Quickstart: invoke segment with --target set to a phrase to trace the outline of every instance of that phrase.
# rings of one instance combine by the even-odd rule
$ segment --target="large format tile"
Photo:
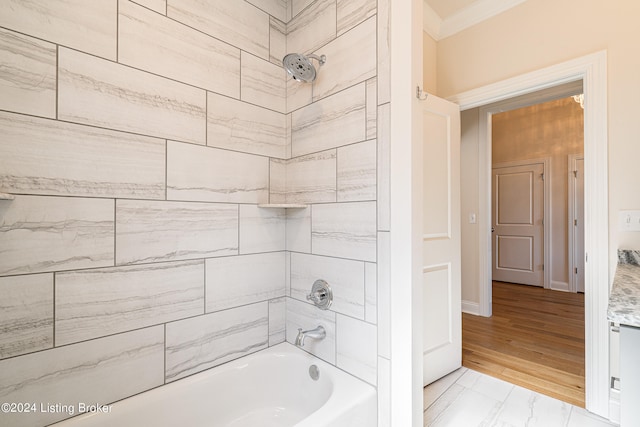
[[[391,102],[390,89],[391,78],[390,65],[390,40],[391,36],[390,31],[390,21],[391,9],[390,0],[378,0],[377,17],[377,80],[378,88],[377,92],[378,100],[378,105]]]
[[[504,381],[487,375],[482,374],[472,370],[467,370],[457,381],[458,384],[501,402],[505,401],[514,388],[513,384]]]
[[[386,103],[378,108],[377,147],[377,200],[378,230],[383,231],[390,231],[390,217],[391,205],[390,182],[390,104]]]
[[[275,65],[282,66],[282,60],[286,54],[286,24],[277,19],[270,18],[270,52],[269,61]]]
[[[269,15],[256,7],[244,1],[212,0],[204,2],[200,0],[168,0],[168,8],[167,13],[169,17],[239,48],[265,59],[269,60]]]
[[[376,326],[350,317],[338,314],[336,321],[337,337],[336,348],[337,358],[336,362],[338,367],[373,385],[376,385],[377,379],[377,335]]]
[[[425,426],[442,427],[491,425],[491,422],[500,408],[501,402],[493,399],[469,389],[465,389],[460,386],[451,386],[440,399],[425,412]]]
[[[68,49],[59,48],[58,119],[102,127],[201,144],[205,144],[206,118],[206,91],[119,64],[97,58]]]
[[[240,254],[246,254],[264,252],[283,251],[286,247],[286,215],[284,209],[259,208],[257,205],[240,205],[240,211],[239,250]]]
[[[313,283],[319,279],[325,280],[331,287],[334,300],[330,310],[345,314],[364,320],[365,310],[365,280],[364,276],[365,270],[363,262],[305,254],[291,253],[291,297],[306,302],[306,297],[311,291]]]
[[[286,334],[286,298],[281,298],[273,299],[269,301],[269,347],[283,342],[286,340],[285,332]]]
[[[0,28],[0,61],[3,65],[0,69],[0,109],[14,111],[27,114],[55,118],[56,112],[56,45]]]
[[[250,3],[268,13],[272,16],[284,22],[288,21],[287,16],[287,6],[288,0],[246,0]]]
[[[493,421],[494,425],[524,425],[534,427],[565,427],[568,423],[572,405],[518,386],[512,386],[513,390],[509,394],[497,415]]]
[[[0,225],[0,275],[21,274],[106,266],[113,265],[114,257],[114,200],[108,200],[54,197],[16,196],[15,200],[0,202],[0,217],[3,221]]]
[[[22,115],[0,112],[0,132],[3,136],[3,142],[0,146],[0,191],[28,194],[63,195],[152,199],[163,199],[165,195],[165,142],[159,139]]]
[[[176,320],[204,313],[204,261],[195,260],[87,270],[72,272],[56,273],[56,311],[55,316],[56,326],[55,335],[56,345],[62,345]]]
[[[335,312],[322,310],[312,305],[290,298],[286,298],[286,341],[292,344],[295,343],[299,327],[303,330],[312,330],[319,326],[323,326],[327,336],[321,340],[315,340],[311,338],[306,338],[302,349],[334,365],[336,360],[335,354],[336,342],[336,327]]]
[[[34,402],[37,406],[37,411],[29,414],[0,412],[0,425],[16,427],[25,426],[29,427],[46,425],[78,413],[78,403],[105,405],[163,384],[164,349],[164,329],[161,325],[154,327],[30,354],[20,357],[0,361],[0,402]],[[55,404],[72,406],[72,411],[40,411],[41,402],[45,408]]]
[[[286,149],[287,139],[287,129],[286,116],[281,113],[212,93],[208,93],[207,132],[207,145],[215,147],[272,157],[281,158],[287,157]]]
[[[287,215],[286,224],[286,247],[287,251],[291,251],[307,253],[311,253],[311,208],[308,207],[304,209],[288,209],[286,215]]]
[[[304,54],[311,53],[336,37],[336,4],[335,0],[316,0],[308,7],[289,22],[287,26],[288,33],[287,38],[287,51]],[[293,11],[297,13],[297,6]]]
[[[285,113],[286,107],[286,87],[285,72],[283,68],[270,62],[242,51],[241,60],[241,99],[246,102],[258,105],[262,107],[271,109],[281,113]]]
[[[467,368],[462,367],[430,384],[423,389],[423,408],[427,409],[441,397],[451,386],[455,384],[458,379],[467,371]]]
[[[2,298],[0,304],[0,359],[49,348],[53,346],[53,274],[35,274],[0,278],[0,294]]]
[[[212,312],[281,297],[285,295],[285,252],[273,252],[269,253],[206,259],[206,312]]]
[[[378,232],[377,245],[378,249],[377,274],[377,313],[378,317],[377,321],[378,329],[378,354],[389,359],[391,355],[391,309],[390,305],[391,293],[390,248],[390,232]]]
[[[286,165],[286,197],[287,203],[311,203],[332,202],[336,202],[336,150],[331,150],[297,157],[289,160]]]
[[[229,45],[200,32],[125,0],[120,0],[119,6],[118,45],[118,62],[202,88],[236,98],[240,97],[240,52],[238,48]]]
[[[366,116],[367,122],[366,139],[372,139],[376,138],[377,134],[377,108],[378,110],[377,101],[377,78],[373,78],[366,81]]]
[[[292,16],[294,17],[315,1],[316,0],[290,0],[292,12]]]
[[[309,105],[292,113],[292,156],[297,156],[325,150],[356,142],[364,141],[366,134],[365,84],[362,83],[342,91],[336,94]]]
[[[0,26],[66,46],[109,59],[116,60],[117,33],[117,1],[113,0],[48,0],[44,2],[36,2],[20,0],[6,0],[0,3]]]
[[[131,0],[131,1],[163,15],[166,15],[167,0]]]
[[[166,324],[166,381],[170,382],[260,350],[267,347],[269,338],[268,311],[268,301],[245,306]]]
[[[173,200],[241,203],[264,203],[268,201],[269,195],[269,159],[264,157],[184,143],[169,141],[167,145],[167,199]]]
[[[321,204],[312,206],[312,253],[320,255],[325,255],[374,262],[376,261],[376,202],[355,202],[353,203]]]
[[[286,174],[288,161],[279,159],[270,159],[269,172],[269,203],[276,204],[282,204],[286,203]]]
[[[326,54],[327,60],[320,70],[313,87],[313,97],[315,101],[364,81],[376,75],[376,19],[373,17],[319,49],[315,54]]]
[[[365,142],[338,148],[337,153],[337,202],[352,201],[359,201],[376,200],[377,159],[377,147],[376,140],[371,140]]]
[[[238,205],[184,202],[138,201],[118,200],[116,204],[116,265],[152,262],[194,259],[238,254]]]
[[[375,324],[377,323],[377,264],[368,262],[365,265],[365,321]]]
[[[337,33],[340,35],[369,18],[376,14],[377,0],[337,0]]]

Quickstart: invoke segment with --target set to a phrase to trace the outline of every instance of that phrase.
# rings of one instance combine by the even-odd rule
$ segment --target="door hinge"
[[[542,271],[544,271],[544,264],[542,264]]]
[[[575,274],[578,274],[578,269],[576,266],[575,270]]]
[[[543,181],[544,181],[544,173],[541,173],[540,176]]]
[[[578,223],[577,219],[574,219],[574,225],[577,226],[578,224]]]
[[[573,171],[572,171],[575,178],[577,178],[577,174],[578,172],[579,171],[575,170]]]

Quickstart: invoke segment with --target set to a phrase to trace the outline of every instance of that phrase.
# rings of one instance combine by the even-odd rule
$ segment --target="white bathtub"
[[[375,427],[377,423],[377,407],[375,391],[373,387],[286,342],[278,345],[167,385],[123,400],[112,405],[110,413],[87,413],[54,425],[58,427],[136,427],[143,426],[166,427],[341,427]],[[310,377],[309,368],[313,364],[319,368],[319,378],[316,382]]]

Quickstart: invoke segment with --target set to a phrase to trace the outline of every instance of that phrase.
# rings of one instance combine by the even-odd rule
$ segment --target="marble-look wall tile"
[[[285,77],[286,73],[281,65],[279,66],[242,51],[241,58],[241,99],[246,102],[258,105],[284,114],[286,110],[286,84]]]
[[[287,251],[285,253],[285,295],[290,297],[291,293],[291,273],[290,275],[291,269],[291,252]]]
[[[204,260],[195,260],[86,270],[70,272],[56,273],[56,285],[55,340],[57,346],[141,328],[189,317],[204,313]]]
[[[240,307],[170,323],[166,325],[166,381],[170,382],[260,350],[268,346],[269,336],[268,301]]]
[[[167,0],[130,0],[133,2],[143,6],[154,11],[163,15],[166,15],[167,4]]]
[[[292,156],[298,156],[333,148],[364,140],[366,133],[365,84],[363,83],[341,91],[336,94],[309,105],[292,113]]]
[[[378,232],[378,251],[377,274],[377,287],[378,339],[378,354],[389,359],[391,355],[391,338],[390,334],[391,316],[390,300],[391,296],[390,249],[390,232]]]
[[[168,0],[168,8],[167,13],[169,17],[241,49],[254,54],[264,59],[269,59],[269,15],[246,1],[210,0],[203,2],[199,0]]]
[[[376,76],[376,17],[369,19],[315,52],[318,55],[323,54],[327,55],[327,61],[322,67],[313,86],[313,101],[318,100]]]
[[[33,2],[21,0],[6,0],[0,3],[0,26],[68,47],[112,60],[116,60],[117,33],[117,1],[111,0],[78,1],[68,0],[48,0],[44,2]]]
[[[376,200],[376,195],[377,165],[376,161],[377,149],[376,139],[368,141],[338,148],[337,161],[337,202]]]
[[[270,159],[269,174],[269,203],[286,203],[286,170],[288,161],[277,159]]]
[[[338,314],[336,319],[337,339],[336,347],[337,353],[337,366],[342,369],[365,381],[375,386],[377,382],[377,333],[376,326],[350,317]]]
[[[352,203],[320,204],[312,206],[312,252],[315,254],[375,262],[376,258],[376,202],[356,202]]]
[[[0,112],[0,132],[3,136],[3,142],[0,146],[0,190],[12,193],[153,199],[163,199],[165,195],[165,141],[159,139],[17,114]]]
[[[377,78],[373,78],[366,81],[366,111],[367,123],[366,138],[371,139],[376,138],[377,134],[377,112],[378,108],[377,103]]]
[[[390,192],[390,141],[391,137],[390,132],[390,105],[389,103],[379,106],[378,111],[377,146],[377,190],[378,230],[383,231],[390,231],[390,211],[391,207]]]
[[[238,251],[238,205],[203,203],[117,200],[116,207],[116,265],[194,259],[230,255],[236,255]]]
[[[36,274],[0,278],[0,335],[0,359],[19,355],[53,347],[53,274]]]
[[[126,0],[120,0],[119,5],[118,46],[118,62],[215,92],[236,98],[240,97],[240,50],[202,33]]]
[[[309,207],[303,209],[288,209],[286,213],[286,250],[295,252],[310,253],[311,251],[311,208]]]
[[[292,12],[292,16],[294,17],[315,1],[316,0],[290,0]]]
[[[269,159],[265,157],[184,143],[169,141],[167,145],[167,199],[172,200],[242,203],[267,203],[269,196]]]
[[[337,32],[339,36],[367,19],[375,15],[376,12],[377,0],[337,0]]]
[[[260,208],[255,205],[240,205],[239,246],[240,254],[281,251],[285,250],[286,244],[286,218],[285,209]]]
[[[390,91],[391,74],[390,69],[390,16],[391,12],[390,7],[390,0],[378,0],[377,17],[377,57],[378,65],[377,69],[378,97],[378,105],[391,102]]]
[[[269,301],[269,347],[280,343],[285,342],[286,338],[285,334],[286,332],[286,297],[274,299]]]
[[[39,410],[40,403],[46,406],[57,404],[74,406],[74,415],[78,413],[78,402],[107,404],[150,389],[163,384],[164,351],[164,329],[161,325],[150,328],[143,329],[68,346],[61,347],[0,361],[0,402],[35,402]],[[29,414],[19,413],[0,413],[0,425],[16,427],[27,427],[47,425],[70,416],[66,411],[45,412],[38,410]]]
[[[335,364],[336,328],[335,312],[328,310],[322,310],[310,304],[305,303],[292,298],[286,298],[286,341],[292,344],[295,343],[299,327],[303,330],[309,330],[314,329],[319,326],[323,326],[326,332],[326,337],[321,340],[316,340],[307,338],[302,349],[332,364]]]
[[[312,52],[324,45],[336,37],[336,0],[316,0],[308,7],[289,22],[287,26],[287,51],[296,53],[307,54]]]
[[[287,112],[289,113],[312,103],[313,99],[313,85],[297,81],[287,74],[286,88],[287,92]]]
[[[286,199],[288,203],[311,203],[332,202],[336,202],[336,150],[330,150],[298,157],[292,159],[287,162],[286,179]]]
[[[274,252],[270,253],[206,259],[206,312],[212,312],[263,301],[285,296],[285,252]]]
[[[57,58],[56,45],[0,28],[0,61],[3,65],[0,69],[0,109],[39,116],[55,118],[56,114],[56,74]]]
[[[370,323],[376,324],[377,322],[377,264],[367,262],[365,265],[365,320]]]
[[[334,300],[330,310],[361,319],[365,319],[365,269],[364,262],[297,253],[291,253],[291,297],[306,302],[306,296],[310,293],[313,283],[319,279],[323,279],[331,286]]]
[[[207,133],[207,145],[215,147],[278,158],[286,158],[286,136],[287,128],[285,115],[281,113],[215,94],[209,92],[208,96]]]
[[[114,201],[110,200],[55,197],[17,196],[12,201],[0,203],[0,217],[3,221],[0,225],[0,275],[46,272],[59,270],[100,267],[113,265],[114,257]]]
[[[250,3],[264,11],[283,22],[287,22],[287,6],[288,0],[246,0]]]
[[[59,48],[58,119],[113,129],[159,137],[204,144],[206,123],[205,117],[206,101],[206,92],[200,89],[68,49]]]
[[[282,66],[282,60],[286,54],[286,24],[277,19],[270,18],[270,50],[269,61],[275,65]]]

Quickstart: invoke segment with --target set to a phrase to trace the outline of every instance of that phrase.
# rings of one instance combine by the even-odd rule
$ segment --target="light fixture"
[[[578,94],[580,95],[576,95],[572,96],[573,100],[577,103],[579,103],[582,109],[584,109],[584,94]]]

